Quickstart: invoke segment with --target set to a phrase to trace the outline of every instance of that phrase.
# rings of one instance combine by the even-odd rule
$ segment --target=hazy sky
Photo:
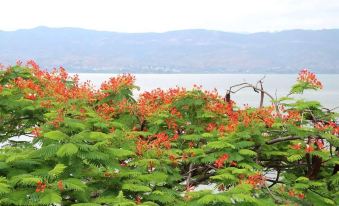
[[[290,29],[310,29],[339,28],[339,0],[28,0],[0,0],[0,30],[13,30],[25,28],[31,28],[39,26],[60,27],[77,27],[100,30],[124,32],[160,32],[174,30],[199,28],[206,29],[240,32],[275,31]]]

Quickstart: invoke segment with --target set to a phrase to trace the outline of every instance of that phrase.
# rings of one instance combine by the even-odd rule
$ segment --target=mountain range
[[[277,32],[243,33],[236,33],[198,29],[173,31],[161,33],[124,33],[90,30],[75,28],[59,28],[37,27],[37,28],[12,31],[0,31],[0,63],[7,65],[13,64],[18,60],[26,61],[33,58],[42,68],[50,68],[62,66],[73,72],[104,72],[161,73],[294,73],[303,68],[308,68],[317,73],[339,73],[339,29],[315,30],[292,30]]]

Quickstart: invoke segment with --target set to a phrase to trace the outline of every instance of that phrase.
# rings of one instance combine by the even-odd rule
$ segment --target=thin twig
[[[303,138],[296,136],[288,136],[286,137],[279,137],[275,139],[273,139],[269,141],[268,141],[265,143],[269,145],[285,141],[287,141],[301,139]]]

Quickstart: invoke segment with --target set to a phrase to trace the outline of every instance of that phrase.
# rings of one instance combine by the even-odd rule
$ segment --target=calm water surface
[[[140,87],[140,91],[135,91],[134,95],[137,97],[139,93],[157,88],[168,89],[176,86],[188,88],[192,88],[194,84],[202,85],[204,89],[209,90],[217,89],[220,95],[224,95],[230,86],[244,82],[248,82],[254,84],[260,79],[265,76],[264,83],[264,89],[274,96],[276,95],[279,97],[287,94],[291,86],[296,81],[297,75],[293,74],[271,74],[267,75],[259,74],[135,74],[136,78],[136,85]],[[317,100],[321,102],[324,107],[333,108],[339,106],[339,74],[321,74],[317,76],[324,85],[324,90],[307,92],[303,95],[297,98],[304,98],[310,100]],[[245,89],[233,95],[232,98],[239,105],[248,104],[252,106],[257,106],[259,103],[259,94],[254,92],[252,89]],[[89,73],[80,73],[79,76],[81,81],[90,80],[98,88],[102,82],[117,74]],[[266,98],[266,104],[270,104],[269,100]]]

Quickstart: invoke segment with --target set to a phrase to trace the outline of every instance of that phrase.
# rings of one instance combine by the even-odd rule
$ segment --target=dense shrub
[[[134,77],[130,75],[122,75],[114,77],[103,83],[100,89],[93,88],[89,82],[80,83],[77,77],[70,77],[63,68],[49,72],[41,70],[35,62],[31,61],[24,66],[20,63],[0,71],[0,140],[3,145],[0,150],[0,205],[7,205],[156,205],[339,205],[339,140],[338,136],[339,128],[336,123],[337,113],[323,108],[319,102],[292,98],[293,94],[300,93],[308,89],[321,90],[322,85],[313,74],[306,70],[301,71],[296,83],[287,96],[274,100],[272,106],[256,108],[250,107],[239,108],[230,98],[230,92],[224,100],[216,91],[208,92],[199,87],[195,87],[191,90],[176,88],[165,90],[158,89],[143,93],[135,100],[131,91],[138,88],[134,85]],[[262,95],[267,94],[259,88]]]

